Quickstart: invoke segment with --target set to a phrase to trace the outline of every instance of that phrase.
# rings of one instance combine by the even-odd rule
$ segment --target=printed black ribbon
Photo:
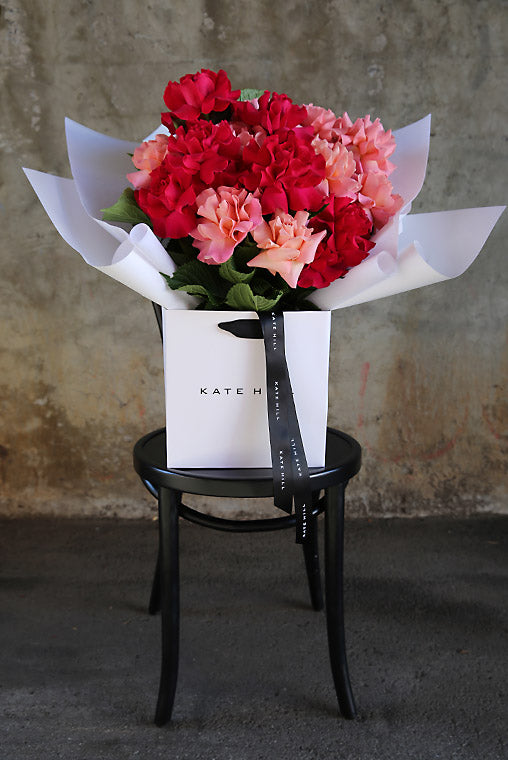
[[[267,401],[268,420],[274,487],[274,505],[291,515],[294,501],[296,521],[296,543],[303,543],[310,535],[308,522],[312,511],[312,497],[309,473],[298,421],[286,360],[284,334],[284,318],[282,313],[263,312],[258,314],[259,322],[252,320],[235,320],[228,322],[219,323],[219,327],[239,337],[250,338],[263,338],[266,359]]]

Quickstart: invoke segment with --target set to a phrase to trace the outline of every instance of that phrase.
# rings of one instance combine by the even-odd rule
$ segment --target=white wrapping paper
[[[338,309],[382,298],[446,280],[459,276],[467,269],[477,256],[505,207],[500,206],[408,215],[404,219],[402,232],[398,236],[399,249],[391,267],[386,263],[385,252],[373,253],[359,265],[353,269],[342,279],[336,281],[328,287],[315,292],[310,299],[322,309]],[[381,267],[377,262],[382,255],[385,266]]]
[[[412,202],[421,189],[425,175],[429,147],[430,115],[395,132],[396,145],[393,160],[397,167],[390,178],[394,188],[404,199],[404,207],[374,238],[376,244],[368,258],[342,278],[313,294],[311,300],[322,309],[333,310],[384,297],[458,276],[474,261],[504,208],[492,207],[409,215]],[[175,265],[146,225],[136,225],[129,235],[122,227],[101,221],[101,209],[113,205],[127,184],[125,175],[133,169],[130,157],[138,143],[120,140],[100,134],[66,118],[66,136],[73,179],[69,180],[26,169],[26,174],[52,221],[64,239],[92,266],[168,309],[193,309],[197,302],[193,297],[169,289],[159,272],[171,274]],[[167,130],[159,126],[149,137]]]
[[[94,218],[86,211],[78,191],[78,185],[74,180],[62,178],[33,170],[24,169],[26,175],[57,230],[66,242],[79,253],[88,264],[139,293],[143,296],[167,308],[176,309],[194,308],[196,301],[193,297],[170,289],[159,272],[171,275],[175,269],[174,263],[147,224],[136,225],[129,234],[122,228]]]

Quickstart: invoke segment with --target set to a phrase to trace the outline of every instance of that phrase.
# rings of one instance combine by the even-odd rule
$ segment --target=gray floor
[[[361,716],[356,722],[339,719],[328,665],[324,616],[310,610],[300,552],[289,532],[248,536],[221,534],[184,523],[181,528],[182,620],[180,672],[173,723],[162,729],[154,728],[152,720],[158,681],[159,621],[145,612],[157,539],[155,522],[35,520],[1,522],[0,757],[5,760],[169,758],[239,760],[298,758],[345,758],[349,760],[506,759],[507,627],[506,585],[508,517],[485,517],[466,521],[430,520],[354,521],[347,523],[346,592],[347,630],[351,677]]]

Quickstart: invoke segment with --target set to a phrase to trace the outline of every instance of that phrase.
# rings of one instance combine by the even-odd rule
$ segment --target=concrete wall
[[[21,165],[69,176],[63,126],[65,114],[99,131],[127,139],[140,139],[156,125],[166,82],[204,67],[227,69],[234,86],[264,87],[357,116],[372,113],[393,129],[433,113],[431,152],[427,180],[414,210],[426,211],[505,203],[506,67],[505,3],[501,0],[313,0],[173,0],[3,0],[0,4],[1,109],[1,253],[0,302],[1,344],[0,513],[10,515],[42,513],[138,516],[152,514],[153,505],[131,470],[131,446],[140,435],[164,423],[161,352],[150,303],[88,267],[57,235],[21,172]],[[350,487],[350,515],[458,514],[506,510],[506,468],[508,409],[505,390],[508,370],[506,234],[508,219],[505,215],[472,268],[458,280],[334,313],[330,382],[330,422],[358,437],[365,451],[363,472]]]

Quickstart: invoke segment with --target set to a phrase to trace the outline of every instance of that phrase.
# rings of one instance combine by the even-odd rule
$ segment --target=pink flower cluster
[[[225,71],[205,70],[168,83],[163,97],[169,110],[162,114],[162,123],[169,128],[170,135],[159,135],[137,147],[132,160],[138,171],[127,175],[135,190],[135,201],[150,218],[155,234],[162,238],[191,237],[199,260],[214,265],[227,261],[242,242],[256,243],[259,253],[248,262],[251,267],[261,267],[281,276],[291,287],[325,287],[364,259],[374,244],[370,237],[401,209],[403,199],[394,193],[389,177],[394,167],[389,160],[396,146],[391,131],[385,131],[379,120],[367,116],[352,122],[346,112],[339,118],[331,110],[312,105],[298,105],[285,95],[266,91],[257,98],[240,101],[240,90],[233,91]]]
[[[190,233],[200,251],[198,259],[207,263],[222,264],[231,257],[236,246],[244,240],[248,233],[258,229],[263,222],[260,201],[244,189],[225,187],[221,186],[216,190],[209,188],[202,191],[196,200],[198,222],[197,227]]]

